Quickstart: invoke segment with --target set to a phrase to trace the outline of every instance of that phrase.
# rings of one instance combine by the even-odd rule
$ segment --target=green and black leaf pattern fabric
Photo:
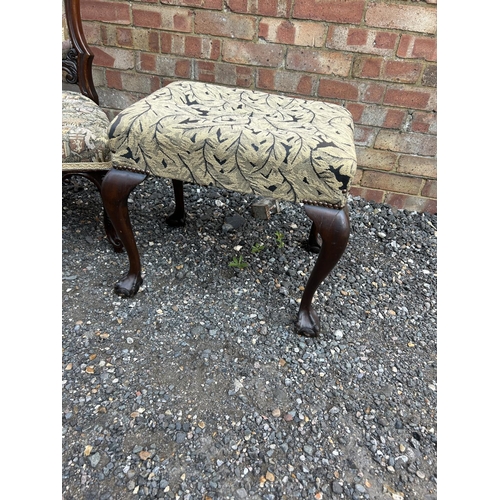
[[[112,153],[113,166],[202,185],[211,185],[222,188],[295,202],[307,200],[343,206],[357,165],[353,136],[353,122],[349,111],[338,105],[198,82],[179,81],[172,83],[130,106],[117,115],[109,127],[109,143]]]

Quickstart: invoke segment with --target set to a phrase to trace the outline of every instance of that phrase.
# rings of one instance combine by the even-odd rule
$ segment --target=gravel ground
[[[356,198],[350,198],[351,238],[344,256],[317,292],[314,305],[322,321],[322,334],[315,340],[296,335],[293,326],[301,292],[316,256],[300,248],[311,224],[300,206],[281,202],[281,212],[264,221],[252,217],[250,207],[253,198],[219,190],[186,186],[187,225],[183,228],[168,228],[163,219],[174,207],[169,181],[149,179],[131,194],[130,213],[142,259],[144,283],[135,298],[120,298],[113,293],[113,284],[128,267],[127,254],[115,254],[105,238],[99,196],[90,182],[76,178],[63,184],[62,295],[62,499],[285,499],[432,500],[437,498],[437,351],[436,344],[437,216],[396,210]],[[241,257],[241,268],[229,265]]]

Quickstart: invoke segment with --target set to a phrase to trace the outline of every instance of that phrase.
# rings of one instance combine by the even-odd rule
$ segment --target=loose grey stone
[[[398,210],[352,197],[348,201],[352,232],[345,254],[316,292],[314,303],[323,328],[319,339],[298,338],[293,329],[301,293],[317,257],[301,248],[310,233],[310,222],[301,206],[285,202],[266,220],[251,216],[252,197],[185,184],[187,219],[183,228],[170,228],[163,220],[174,209],[170,182],[149,178],[134,189],[130,212],[140,251],[144,282],[134,298],[116,297],[112,285],[128,267],[126,255],[112,252],[102,226],[102,206],[94,186],[84,179],[76,181],[82,188],[76,192],[63,183],[62,275],[62,312],[62,407],[63,435],[62,468],[63,497],[79,500],[88,495],[105,500],[136,498],[313,498],[321,492],[324,497],[367,500],[368,496],[392,497],[386,485],[410,500],[435,500],[437,479],[437,381],[436,328],[437,306],[437,216]],[[240,271],[228,266],[236,249],[249,266]],[[225,231],[221,226],[237,214],[245,225]],[[285,247],[277,246],[276,231],[284,235]],[[251,252],[257,242],[265,248]],[[90,456],[83,454],[92,445]]]

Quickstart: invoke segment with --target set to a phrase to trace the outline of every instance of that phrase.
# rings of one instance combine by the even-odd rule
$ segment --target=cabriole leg
[[[113,225],[105,208],[104,207],[103,216],[103,222],[108,240],[111,244],[115,252],[119,253],[123,252],[124,247],[121,241],[116,233]],[[101,193],[103,179],[107,171],[99,171],[95,172],[91,171],[93,172],[88,172],[88,178],[93,181],[98,188]]]
[[[184,200],[183,182],[178,180],[172,179],[172,183],[174,191],[175,204],[175,208],[173,213],[166,218],[167,225],[174,227],[180,227],[185,225],[186,218]]]
[[[132,190],[146,178],[146,174],[131,172],[123,170],[111,169],[104,178],[102,184],[101,191],[104,207],[108,214],[115,229],[117,234],[126,250],[129,260],[129,271],[115,285],[114,289],[117,294],[129,297],[136,294],[142,282],[140,257],[132,230],[128,209],[128,197]]]
[[[105,208],[103,211],[103,223],[108,241],[111,243],[115,252],[123,252],[123,245],[117,235]],[[102,179],[108,171],[101,170],[97,171],[86,171],[64,172],[62,176],[63,180],[73,175],[77,175],[85,178],[93,182],[98,189],[100,194],[101,194]]]
[[[297,327],[298,333],[310,337],[317,337],[320,332],[320,322],[318,316],[312,307],[312,301],[314,294],[319,286],[335,266],[344,252],[349,238],[350,228],[347,206],[340,210],[309,205],[304,205],[306,213],[313,222],[309,239],[309,244],[317,242],[317,233],[321,236],[322,242],[318,257],[307,283],[303,294],[298,314]]]

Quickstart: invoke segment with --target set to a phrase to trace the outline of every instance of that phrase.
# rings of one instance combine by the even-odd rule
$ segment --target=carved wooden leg
[[[104,210],[103,217],[103,222],[107,238],[116,253],[123,252],[123,244],[117,235],[105,208]],[[100,170],[98,171],[88,171],[63,173],[63,179],[72,175],[78,175],[92,181],[99,191],[101,193],[102,180],[108,170]]]
[[[186,217],[185,211],[184,200],[183,181],[172,179],[175,201],[175,207],[174,211],[171,215],[166,218],[166,221],[169,226],[176,227],[180,227],[185,225]]]
[[[340,210],[308,205],[305,205],[305,211],[314,224],[308,241],[317,242],[317,234],[321,235],[322,243],[318,257],[307,283],[303,294],[298,314],[297,327],[299,334],[311,337],[319,336],[320,329],[320,321],[311,304],[314,294],[319,286],[335,266],[344,252],[349,238],[350,228],[347,206]]]
[[[106,175],[102,183],[101,193],[105,209],[108,213],[114,227],[127,252],[129,260],[129,271],[115,285],[114,289],[117,294],[129,297],[136,294],[142,282],[140,258],[131,225],[128,209],[128,197],[132,190],[146,178],[146,174],[132,172],[121,170],[111,169]]]
[[[113,225],[105,208],[104,209],[103,218],[103,222],[105,230],[108,240],[111,244],[115,252],[119,253],[123,252],[124,248],[122,243],[120,239],[117,235]],[[94,172],[88,172],[88,178],[93,181],[98,188],[101,194],[102,186],[102,182],[105,175],[108,171],[98,171]]]
[[[308,240],[304,241],[302,245],[307,251],[314,253],[319,253],[321,246],[321,244],[318,238],[318,230],[315,223],[313,221],[309,235]]]

